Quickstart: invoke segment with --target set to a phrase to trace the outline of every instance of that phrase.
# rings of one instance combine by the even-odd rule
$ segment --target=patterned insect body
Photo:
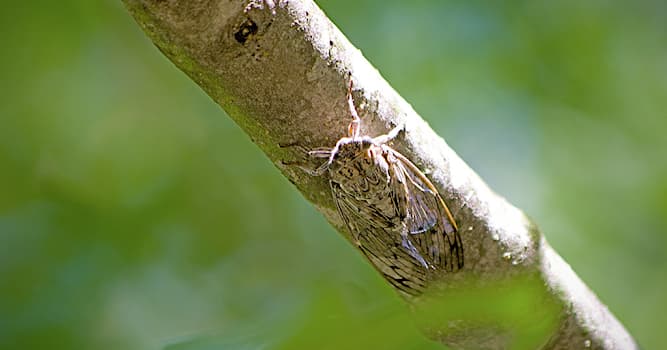
[[[399,126],[388,134],[373,138],[359,135],[360,120],[353,103],[350,84],[348,103],[353,120],[350,124],[347,137],[341,138],[333,149],[320,149],[309,152],[312,156],[329,159],[311,174],[318,175],[328,172],[333,196],[339,212],[355,243],[375,267],[390,283],[403,292],[414,295],[422,291],[431,276],[440,271],[455,271],[463,267],[463,248],[454,220],[444,202],[433,185],[419,169],[403,155],[386,144],[403,130]]]

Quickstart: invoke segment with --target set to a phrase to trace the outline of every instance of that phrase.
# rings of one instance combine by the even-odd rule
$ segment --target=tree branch
[[[459,227],[465,254],[464,268],[458,272],[443,274],[425,296],[407,299],[425,331],[433,338],[455,348],[548,348],[634,349],[638,347],[626,330],[555,252],[523,213],[492,192],[479,178],[386,82],[311,0],[280,1],[172,0],[123,0],[132,15],[158,48],[221,106],[311,203],[350,241],[350,237],[336,209],[326,177],[313,177],[290,163],[306,161],[303,150],[332,146],[345,134],[350,118],[346,104],[346,85],[350,76],[354,82],[356,103],[362,122],[361,134],[373,136],[384,134],[394,126],[404,123],[406,132],[392,144],[428,175],[449,207]]]

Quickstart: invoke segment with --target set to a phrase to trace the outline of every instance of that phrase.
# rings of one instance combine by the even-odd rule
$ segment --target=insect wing
[[[401,240],[400,236],[388,228],[389,224],[389,219],[383,216],[379,210],[373,206],[356,198],[343,190],[338,183],[331,181],[330,186],[340,215],[356,243],[367,258],[385,277],[390,283],[403,292],[414,295],[423,290],[426,278],[425,271],[400,245]]]
[[[401,154],[387,147],[392,155],[390,163],[394,175],[392,179],[394,188],[403,187],[403,191],[395,190],[394,192],[403,193],[405,197],[406,213],[405,223],[410,234],[410,238],[413,243],[424,255],[429,257],[434,266],[440,266],[450,271],[460,269],[463,265],[463,247],[455,222],[444,202],[431,182],[417,167]]]
[[[401,183],[400,184],[405,195],[406,211],[406,226],[410,234],[417,234],[425,232],[437,225],[440,214],[437,195],[427,188],[424,183],[399,161],[394,164],[394,172]]]

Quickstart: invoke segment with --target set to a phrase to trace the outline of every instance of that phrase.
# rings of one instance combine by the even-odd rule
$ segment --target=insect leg
[[[330,162],[329,161],[325,162],[319,166],[317,168],[313,169],[310,167],[303,165],[303,163],[295,162],[291,161],[287,161],[281,160],[281,164],[285,166],[294,166],[298,168],[312,176],[320,176],[325,172],[327,171],[330,164]]]
[[[332,162],[329,161],[325,162],[316,169],[310,173],[311,175],[315,176],[319,176],[323,174],[323,173],[327,171],[331,163]]]
[[[331,156],[332,150],[328,148],[318,148],[312,150],[308,152],[309,156],[311,156],[317,158],[328,158]]]
[[[347,96],[349,110],[353,118],[348,127],[348,137],[355,139],[359,138],[360,129],[360,125],[361,121],[356,110],[352,96],[352,85],[353,83],[351,78],[350,80]]]
[[[386,143],[397,137],[400,132],[405,130],[405,124],[403,123],[395,127],[388,133],[384,135],[376,136],[378,137],[373,138],[373,142],[377,145],[381,145]]]
[[[317,168],[315,169],[310,168],[300,165],[296,165],[305,172],[312,176],[320,176],[325,172],[327,171],[330,164],[329,162],[325,162]]]

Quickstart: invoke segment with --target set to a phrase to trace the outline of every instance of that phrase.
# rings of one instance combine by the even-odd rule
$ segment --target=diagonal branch
[[[313,177],[291,164],[305,161],[304,150],[330,147],[345,134],[350,118],[346,104],[346,83],[351,75],[355,88],[355,99],[362,121],[361,135],[385,135],[393,126],[405,124],[405,132],[392,145],[427,174],[449,207],[459,227],[465,253],[463,270],[439,276],[437,285],[424,297],[407,299],[428,335],[454,348],[563,348],[632,349],[637,346],[626,330],[546,242],[544,238],[522,212],[491,191],[479,178],[386,82],[311,0],[271,1],[177,0],[123,0],[129,11],[158,48],[221,106],[311,203],[350,241],[350,236],[336,210],[326,177]]]

